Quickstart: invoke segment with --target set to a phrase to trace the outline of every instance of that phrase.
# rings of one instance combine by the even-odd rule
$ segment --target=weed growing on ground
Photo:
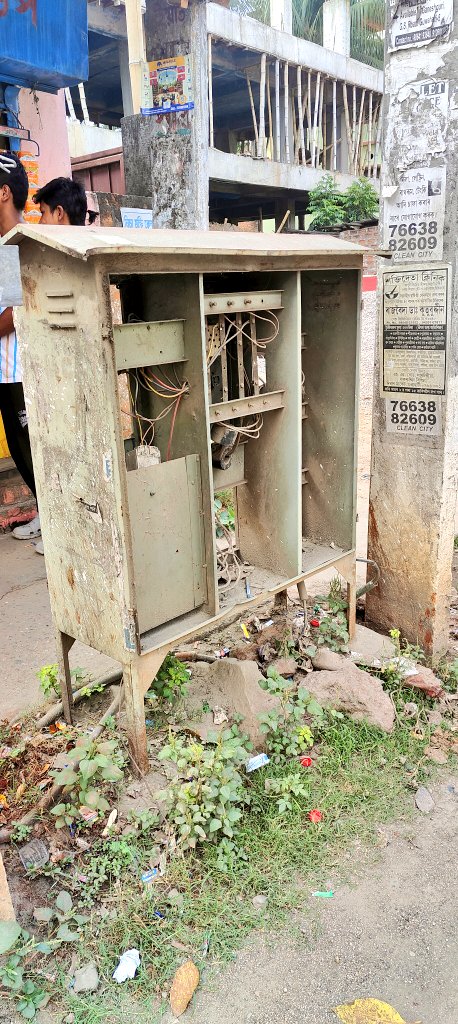
[[[87,823],[91,824],[111,807],[102,792],[110,784],[119,782],[123,776],[124,757],[116,740],[93,740],[89,734],[78,738],[75,747],[69,755],[69,760],[80,760],[77,768],[70,767],[49,773],[54,777],[56,785],[62,785],[65,799],[54,807],[50,813],[55,817],[55,828],[60,829],[72,825],[76,820],[81,821],[81,807],[95,813],[93,819],[85,819]]]
[[[179,702],[187,693],[189,684],[190,674],[184,663],[169,653],[166,657],[157,675],[146,694],[145,698],[151,705],[155,705],[158,701],[169,706],[173,706]]]
[[[250,756],[244,739],[235,724],[232,728],[225,730],[207,746],[194,741],[187,741],[171,733],[167,744],[159,754],[160,759],[174,762],[177,768],[177,775],[164,795],[167,807],[169,825],[173,828],[177,844],[182,850],[193,849],[205,842],[218,842],[221,836],[233,839],[242,815],[243,806],[249,801],[240,769]]]
[[[260,727],[265,736],[267,752],[273,761],[278,764],[284,760],[294,758],[307,751],[313,744],[313,734],[309,726],[304,724],[304,715],[308,714],[311,718],[322,719],[323,709],[307,690],[301,687],[297,688],[293,680],[286,680],[276,672],[274,668],[269,667],[266,678],[260,678],[259,685],[264,690],[280,699],[280,707],[260,716]]]

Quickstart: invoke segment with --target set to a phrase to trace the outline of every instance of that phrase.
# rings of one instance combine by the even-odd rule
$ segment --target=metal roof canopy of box
[[[255,605],[296,583],[305,605],[305,579],[333,565],[347,582],[350,630],[355,619],[356,438],[362,248],[339,239],[252,233],[66,228],[20,225],[2,241],[19,245],[24,304],[17,317],[52,612],[57,632],[66,716],[72,718],[68,652],[75,638],[119,661],[123,665],[130,745],[139,768],[148,767],[143,698],[168,650],[237,609],[246,616]],[[236,529],[223,538],[215,536],[214,493],[233,490]],[[113,284],[119,287],[123,322],[114,317]]]

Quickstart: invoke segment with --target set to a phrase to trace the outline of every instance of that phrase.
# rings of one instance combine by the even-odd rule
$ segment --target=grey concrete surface
[[[304,914],[292,914],[287,927],[275,935],[259,935],[245,947],[231,967],[209,981],[208,987],[199,993],[189,1016],[191,1024],[311,1024],[337,1024],[334,1006],[361,998],[377,998],[393,1006],[408,1024],[455,1024],[458,1020],[458,977],[457,970],[458,900],[456,882],[458,847],[458,777],[448,778],[434,789],[435,807],[429,818],[417,812],[413,822],[383,829],[381,841],[387,843],[377,864],[367,863],[367,852],[356,851],[352,861],[358,881],[352,886],[335,884],[335,898],[319,901],[304,891]]]

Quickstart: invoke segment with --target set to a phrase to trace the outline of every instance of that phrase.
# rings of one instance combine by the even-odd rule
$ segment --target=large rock
[[[357,624],[354,637],[351,641],[351,658],[358,665],[370,667],[378,667],[384,662],[394,657],[396,653],[395,645],[391,639],[385,635],[381,634],[362,625]]]
[[[311,659],[314,670],[327,671],[336,671],[342,668],[349,660],[342,655],[324,647],[318,649],[317,654]]]
[[[267,693],[259,686],[259,681],[262,675],[256,662],[250,661],[241,661],[231,658],[226,658],[215,662],[212,666],[209,674],[212,696],[212,703],[224,707],[226,711],[239,714],[243,717],[242,729],[246,732],[256,749],[262,749],[264,745],[263,735],[260,729],[259,716],[277,707],[279,703],[278,699]]]
[[[95,962],[92,961],[78,970],[75,971],[73,990],[75,994],[95,992],[98,988],[100,983],[97,968]]]
[[[307,688],[323,706],[329,706],[346,713],[355,721],[366,721],[388,733],[393,729],[395,718],[395,711],[391,699],[384,691],[380,680],[361,670],[350,661],[345,659],[339,670],[315,671],[307,677]]]

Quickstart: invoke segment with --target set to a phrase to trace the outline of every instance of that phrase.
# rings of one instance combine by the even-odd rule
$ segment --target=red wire
[[[171,448],[174,430],[176,418],[182,395],[180,395],[177,400],[175,406],[172,416],[171,423],[170,433],[167,448],[166,461],[170,461],[171,453]]]

